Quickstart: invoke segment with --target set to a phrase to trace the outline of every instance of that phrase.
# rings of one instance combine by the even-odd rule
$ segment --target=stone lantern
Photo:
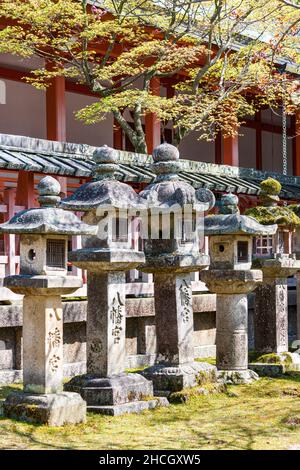
[[[154,273],[154,290],[157,348],[157,357],[155,365],[144,370],[143,375],[154,382],[154,390],[166,395],[172,392],[196,385],[199,375],[206,373],[214,375],[214,367],[207,364],[194,361],[193,334],[193,319],[191,273],[203,269],[209,265],[209,256],[199,251],[199,226],[203,219],[203,212],[214,205],[214,197],[211,191],[202,189],[196,190],[188,183],[180,180],[178,174],[181,170],[178,151],[174,146],[165,143],[158,146],[154,151],[152,169],[157,175],[154,183],[145,188],[139,195],[146,201],[148,210],[147,227],[144,227],[145,244],[146,264],[139,268],[148,273]]]
[[[138,196],[132,187],[117,180],[114,175],[118,171],[117,152],[106,145],[95,151],[93,157],[95,164],[95,177],[93,181],[82,186],[70,197],[62,201],[62,206],[66,209],[85,212],[84,221],[98,226],[97,236],[86,237],[83,241],[83,248],[69,254],[70,260],[78,267],[87,270],[88,303],[87,318],[87,375],[73,378],[66,386],[67,390],[78,391],[87,402],[89,410],[99,413],[117,415],[149,409],[164,402],[159,399],[149,399],[153,394],[153,384],[138,373],[125,374],[126,360],[125,337],[126,323],[125,298],[125,271],[134,269],[145,261],[144,252],[133,249],[131,243],[132,238],[131,223],[137,211],[142,208]]]
[[[248,307],[247,294],[254,290],[262,280],[262,271],[251,269],[252,259],[252,247],[253,237],[259,235],[273,235],[277,230],[277,225],[265,226],[261,225],[254,219],[240,214],[238,207],[238,197],[232,194],[222,196],[220,203],[220,214],[205,217],[205,234],[209,236],[209,242],[211,261],[210,270],[202,272],[201,278],[207,285],[210,292],[217,294],[216,305],[216,358],[217,368],[222,379],[229,383],[249,383],[258,377],[256,373],[248,369]]]
[[[268,353],[280,353],[288,351],[288,292],[287,277],[297,273],[300,268],[300,262],[292,252],[293,240],[295,228],[300,225],[300,220],[294,212],[288,207],[278,205],[279,199],[278,195],[281,189],[280,182],[270,178],[261,183],[261,194],[260,199],[261,205],[248,209],[246,214],[256,218],[261,224],[276,223],[279,227],[273,236],[255,237],[253,260],[253,266],[257,267],[263,271],[263,283],[256,289],[255,296],[254,325],[254,349],[261,354]]]
[[[61,294],[70,294],[82,286],[82,281],[78,278],[67,275],[67,248],[69,236],[95,233],[97,228],[84,224],[73,214],[58,208],[60,189],[58,181],[52,177],[48,176],[40,180],[38,187],[40,207],[26,210],[18,213],[8,222],[1,225],[1,233],[12,233],[20,235],[20,274],[6,277],[3,284],[15,293],[23,295],[23,392],[10,394],[4,404],[4,414],[9,417],[56,426],[85,422],[86,404],[79,394],[63,392],[63,320]]]

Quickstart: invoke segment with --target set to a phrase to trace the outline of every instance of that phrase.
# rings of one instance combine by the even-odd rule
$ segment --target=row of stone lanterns
[[[3,407],[7,416],[58,425],[83,421],[85,417],[85,400],[90,411],[114,415],[148,409],[168,403],[162,395],[197,384],[199,373],[214,370],[213,366],[195,362],[192,348],[193,320],[192,297],[190,272],[206,269],[210,263],[209,257],[199,250],[199,222],[201,213],[214,206],[214,195],[208,190],[197,190],[177,177],[180,170],[179,154],[176,148],[164,143],[155,150],[153,168],[157,179],[137,196],[134,189],[114,178],[118,168],[116,151],[105,146],[94,152],[95,178],[59,204],[59,184],[51,177],[44,178],[38,185],[41,207],[21,212],[1,227],[3,232],[21,234],[21,275],[5,278],[5,285],[15,292],[24,294],[24,392],[9,395]],[[211,255],[211,270],[203,271],[203,278],[213,293],[217,292],[217,367],[232,381],[232,373],[239,373],[239,381],[249,381],[256,377],[248,371],[247,316],[247,295],[263,277],[260,270],[251,270],[252,237],[256,235],[269,235],[275,233],[277,226],[262,226],[252,218],[240,215],[237,208],[238,200],[234,195],[229,195],[222,198],[221,214],[205,217],[205,230],[210,237]],[[158,348],[156,364],[139,374],[125,374],[125,270],[137,268],[154,274],[156,322]],[[66,275],[66,251],[68,235],[83,234],[83,248],[69,254],[69,258],[74,264],[88,271],[87,352],[87,374],[72,379],[62,393],[62,312],[60,294],[72,292],[80,286],[78,280]],[[147,229],[156,230],[156,236],[146,238],[144,251],[136,251],[131,246],[131,221],[123,214],[127,209],[140,212],[148,221]],[[189,210],[186,223],[176,217],[174,211],[184,212],[187,206]],[[168,215],[168,235],[164,235],[163,213]],[[69,211],[80,211],[85,213],[82,222]],[[153,388],[159,394],[161,398],[153,398]]]

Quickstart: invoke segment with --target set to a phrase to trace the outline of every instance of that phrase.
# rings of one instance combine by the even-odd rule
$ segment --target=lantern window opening
[[[113,218],[112,223],[112,242],[128,242],[128,219],[126,218],[121,218],[117,216]]]
[[[65,240],[51,239],[47,239],[46,258],[46,263],[48,267],[65,269],[66,264],[66,245]]]
[[[237,256],[238,262],[248,262],[249,256],[249,245],[248,241],[238,241],[237,244]]]
[[[272,255],[273,253],[273,236],[271,235],[265,235],[261,236],[257,236],[254,240],[254,253],[260,257],[268,257]]]

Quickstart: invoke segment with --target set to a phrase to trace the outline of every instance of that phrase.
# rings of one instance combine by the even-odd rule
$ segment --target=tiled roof
[[[37,173],[76,177],[91,177],[94,164],[91,157],[95,147],[79,144],[63,143],[12,135],[0,134],[0,169],[33,171]],[[258,195],[260,191],[259,183],[268,176],[272,176],[280,181],[282,185],[281,197],[285,199],[300,199],[300,177],[286,176],[279,174],[251,169],[232,167],[188,160],[182,160],[183,171],[180,175],[182,179],[186,180],[196,187],[203,187],[220,192],[233,192],[239,194]],[[152,157],[131,152],[119,151],[120,171],[118,177],[122,181],[134,183],[149,183],[156,177],[150,168]]]

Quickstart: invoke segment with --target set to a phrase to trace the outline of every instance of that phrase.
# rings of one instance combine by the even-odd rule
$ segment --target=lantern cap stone
[[[135,208],[140,209],[144,207],[144,203],[131,186],[117,180],[114,175],[119,167],[117,163],[117,151],[105,145],[95,150],[93,158],[96,164],[94,180],[81,186],[70,196],[61,201],[61,207],[68,210],[83,211],[88,211],[102,207],[121,209]]]
[[[41,206],[37,208],[26,209],[17,213],[7,222],[0,225],[0,233],[31,234],[46,234],[69,235],[94,235],[97,231],[97,227],[88,225],[84,223],[74,214],[56,206],[60,201],[60,184],[56,179],[50,176],[43,177],[37,187],[39,195],[38,200]]]
[[[196,189],[190,184],[179,179],[178,174],[181,170],[181,165],[179,159],[179,152],[177,148],[170,144],[164,143],[155,148],[153,152],[153,158],[154,162],[151,169],[157,174],[155,181],[149,185],[140,193],[140,197],[146,201],[148,209],[155,207],[163,209],[167,209],[177,205],[181,208],[188,205],[192,206],[193,210],[203,211],[208,210],[214,206],[215,202],[215,198],[212,192],[207,189]]]
[[[253,236],[264,235],[274,235],[277,230],[277,224],[267,225],[261,225],[255,218],[245,215],[241,215],[238,206],[238,197],[235,195],[230,193],[222,196],[219,205],[220,213],[216,215],[209,215],[205,218],[204,223],[205,235],[226,235],[230,234],[234,235],[239,234],[248,234]]]

